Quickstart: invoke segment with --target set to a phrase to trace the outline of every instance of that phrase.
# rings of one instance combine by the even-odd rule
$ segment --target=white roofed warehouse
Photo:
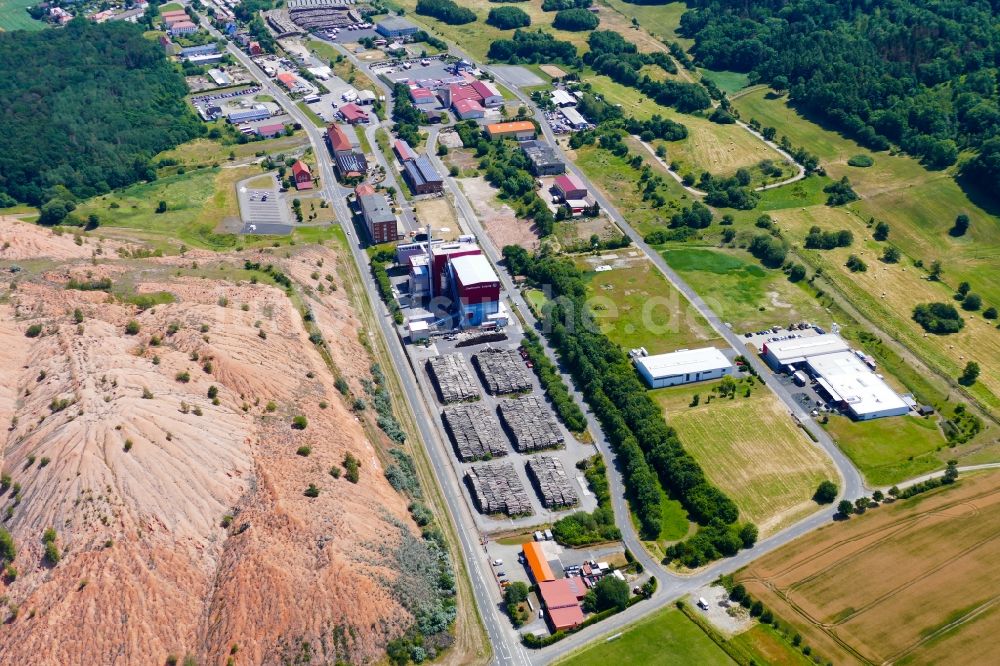
[[[909,413],[909,407],[897,393],[875,374],[851,351],[842,351],[809,357],[805,362],[821,388],[832,400],[851,413],[852,417],[858,420],[867,420],[884,417],[903,415]]]
[[[635,363],[640,374],[651,388],[659,388],[719,378],[733,373],[733,364],[721,351],[714,347],[693,350],[681,350],[675,352],[636,358]]]
[[[776,370],[784,370],[788,367],[805,362],[808,357],[830,353],[847,351],[850,347],[839,335],[827,333],[821,335],[798,337],[764,343],[762,350],[765,360]]]

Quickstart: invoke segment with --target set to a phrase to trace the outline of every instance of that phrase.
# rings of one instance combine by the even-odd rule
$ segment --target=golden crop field
[[[1000,491],[996,473],[984,473],[962,479],[954,486],[870,510],[864,515],[830,525],[765,556],[736,575],[752,595],[800,633],[817,654],[838,664],[945,663],[964,653],[971,663],[995,663],[998,657],[995,636],[1000,598],[1000,570],[995,564],[1000,554]]]

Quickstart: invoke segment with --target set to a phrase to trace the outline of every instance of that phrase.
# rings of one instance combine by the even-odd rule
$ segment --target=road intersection
[[[542,650],[526,651],[502,610],[499,591],[496,587],[471,510],[453,474],[449,472],[450,459],[446,438],[431,407],[434,401],[416,375],[403,348],[403,342],[371,279],[366,279],[368,265],[362,242],[356,238],[351,215],[344,198],[349,191],[337,184],[322,132],[248,56],[231,43],[226,48],[307,132],[320,171],[322,192],[329,199],[347,236],[352,253],[405,393],[411,398],[409,404],[454,524],[476,603],[493,649],[493,663],[522,666],[547,663],[601,636],[612,633],[723,575],[737,570],[761,556],[832,521],[834,509],[830,506],[759,542],[752,548],[688,575],[667,568],[647,553],[630,521],[623,481],[613,462],[615,457],[593,413],[584,409],[597,447],[607,460],[615,515],[625,544],[647,571],[656,576],[659,586],[651,598]],[[762,377],[769,372],[757,355],[748,352],[741,340],[641,236],[570,160],[565,160],[568,169],[583,181],[603,209],[694,308],[731,347],[743,356]],[[860,474],[832,440],[779,382],[765,383],[786,406],[791,417],[804,427],[835,463],[841,477],[841,497],[853,498],[869,492]],[[528,329],[538,323],[510,276],[500,265],[502,257],[482,228],[468,199],[455,179],[449,176],[445,180],[466,229],[477,236],[486,255],[496,267],[505,294]],[[512,91],[532,112],[548,142],[561,151],[538,106],[498,72],[482,67]],[[448,172],[434,154],[439,128],[429,129],[427,151],[442,174]],[[569,376],[562,377],[580,405],[586,406]],[[391,90],[377,77],[372,78],[386,93],[387,107],[391,116]],[[365,130],[376,153],[375,125]],[[395,179],[394,168],[383,159],[377,160]],[[351,53],[338,46],[356,66],[364,67]],[[453,46],[450,53],[462,59],[469,56]],[[558,364],[554,352],[546,346],[545,353]],[[205,23],[215,37],[222,36]]]

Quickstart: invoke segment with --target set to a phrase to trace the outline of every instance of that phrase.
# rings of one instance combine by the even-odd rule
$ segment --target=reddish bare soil
[[[0,494],[0,516],[17,543],[16,579],[0,582],[7,609],[0,609],[0,664],[164,664],[169,655],[194,657],[199,664],[225,664],[232,653],[233,664],[368,662],[384,659],[384,646],[414,622],[394,591],[400,572],[391,556],[407,534],[419,534],[408,516],[407,502],[385,479],[378,454],[384,442],[351,411],[347,400],[334,387],[334,375],[308,337],[301,315],[279,286],[175,275],[193,256],[142,260],[119,259],[107,241],[97,266],[90,261],[96,240],[78,246],[70,234],[59,237],[31,225],[0,221],[0,260],[39,260],[13,276],[0,262],[0,424],[0,465],[15,485]],[[211,255],[212,260],[238,268],[246,258],[274,264],[313,293],[307,300],[337,368],[359,394],[371,360],[358,338],[359,323],[343,289],[331,292],[328,272],[339,283],[336,252],[315,246],[292,254]],[[70,274],[83,278],[129,280],[135,293],[170,292],[176,301],[142,310],[104,292],[65,289]],[[329,474],[348,451],[362,461],[359,484]],[[54,565],[44,560],[43,531],[55,529],[61,560]],[[309,420],[305,430],[291,428],[292,417],[301,414]],[[141,324],[137,335],[124,332],[130,319]],[[317,498],[303,495],[309,483],[321,490]],[[33,323],[43,327],[38,337],[25,336]],[[309,456],[295,454],[303,444],[312,448]],[[218,405],[208,395],[212,385],[218,389]]]

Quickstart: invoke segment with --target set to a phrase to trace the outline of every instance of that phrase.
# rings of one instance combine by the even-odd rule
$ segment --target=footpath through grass
[[[626,351],[638,347],[645,347],[652,354],[663,353],[690,346],[703,346],[719,339],[706,321],[692,308],[687,300],[671,286],[659,271],[647,259],[637,259],[603,272],[594,272],[594,266],[584,263],[580,268],[587,272],[589,306],[602,332]]]
[[[693,247],[683,244],[671,244],[662,252],[664,259],[703,299],[723,321],[731,323],[735,331],[758,330],[778,324],[782,325],[801,320],[824,322],[830,317],[815,297],[815,291],[807,284],[789,282],[783,272],[764,268],[744,251],[705,247]]]

